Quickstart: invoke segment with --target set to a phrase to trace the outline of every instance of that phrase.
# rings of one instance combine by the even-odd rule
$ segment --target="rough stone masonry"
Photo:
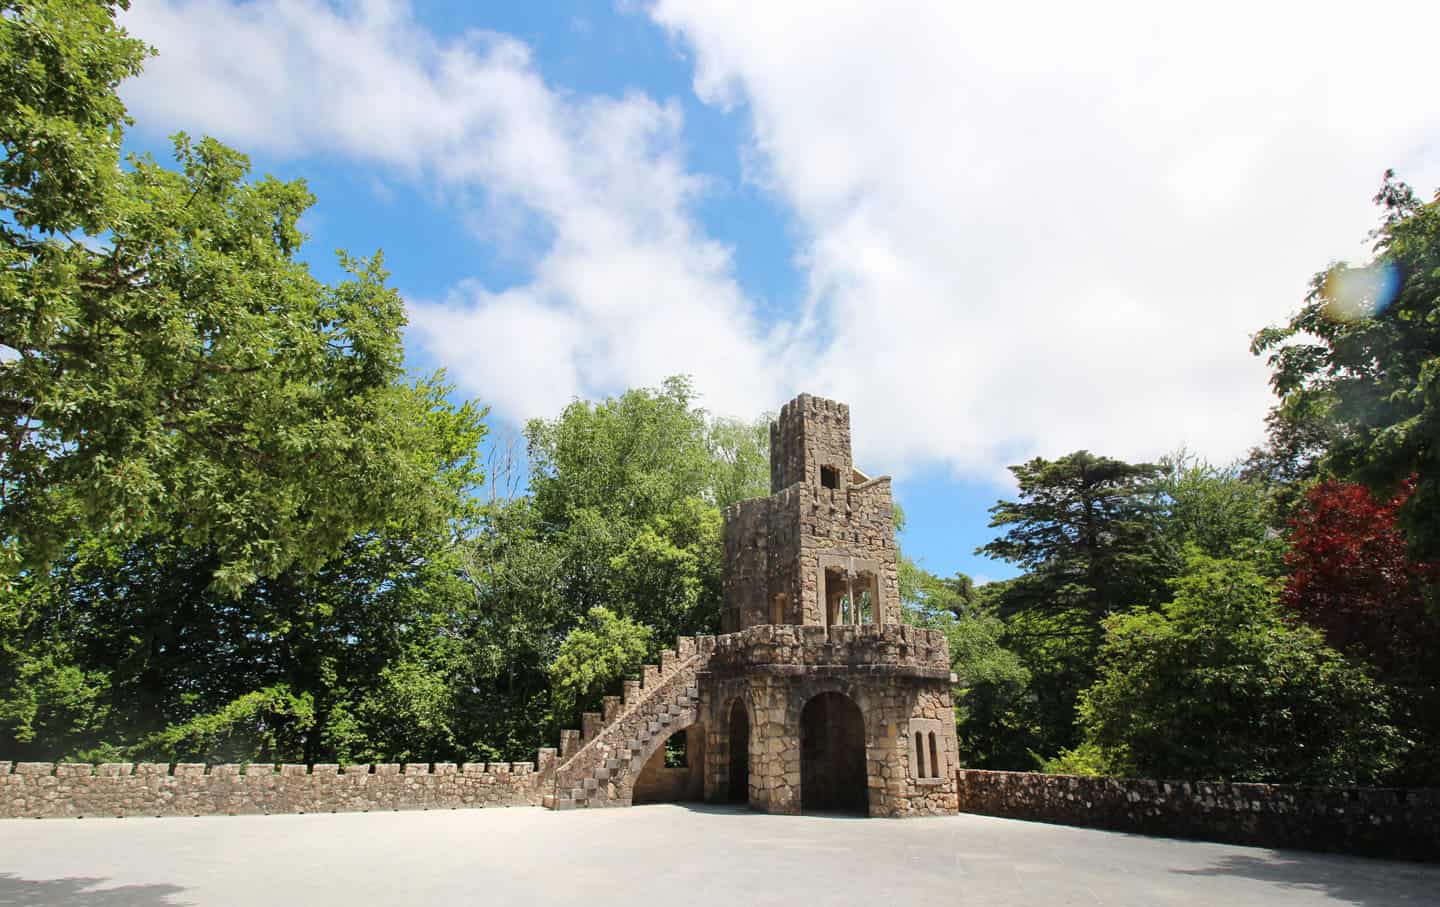
[[[866,475],[853,465],[849,407],[805,394],[786,404],[770,427],[772,494],[736,504],[725,511],[722,636],[684,639],[636,684],[627,683],[622,697],[609,697],[602,712],[586,715],[582,729],[563,735],[554,794],[543,801],[552,808],[618,806],[676,796],[748,803],[752,809],[775,813],[840,810],[875,816],[933,815],[956,812],[955,769],[958,763],[947,643],[942,633],[901,625],[890,479]],[[685,750],[687,773],[662,771],[667,748]]]
[[[957,750],[947,644],[942,633],[901,625],[890,479],[864,475],[852,462],[849,408],[833,401],[802,394],[784,406],[771,426],[772,494],[735,505],[725,511],[723,635],[685,638],[583,720],[581,729],[562,732],[560,751],[542,750],[536,764],[334,766],[81,765],[38,763],[0,764],[0,816],[156,815],[538,805],[562,809],[672,799],[735,801],[772,814],[840,810],[880,817],[955,813]]]

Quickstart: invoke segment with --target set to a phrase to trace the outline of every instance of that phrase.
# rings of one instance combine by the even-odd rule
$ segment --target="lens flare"
[[[1382,261],[1365,268],[1352,269],[1342,265],[1331,270],[1327,276],[1322,291],[1325,315],[1335,321],[1351,323],[1378,316],[1393,302],[1401,283],[1399,270],[1392,262]]]

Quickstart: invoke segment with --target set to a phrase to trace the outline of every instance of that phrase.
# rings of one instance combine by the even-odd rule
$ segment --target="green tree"
[[[1217,467],[1182,451],[1162,461],[1162,472],[1156,484],[1156,508],[1160,537],[1166,546],[1167,554],[1179,563],[1188,550],[1216,558],[1237,557],[1252,560],[1268,575],[1279,576],[1283,571],[1284,541],[1269,523],[1271,503],[1269,486],[1248,476],[1241,466]]]
[[[552,709],[556,723],[568,726],[577,726],[582,712],[595,709],[606,691],[615,687],[622,678],[638,672],[650,649],[653,633],[648,627],[626,618],[616,616],[604,608],[595,608],[589,612],[586,623],[569,632],[549,670],[553,692]]]
[[[255,581],[236,597],[212,584],[219,553],[158,534],[127,545],[84,536],[69,546],[48,575],[23,577],[0,602],[7,628],[0,656],[0,758],[48,758],[133,748],[150,758],[172,745],[174,758],[257,758],[266,753],[310,761],[401,758],[424,751],[426,758],[461,758],[477,743],[459,729],[431,734],[416,698],[423,692],[450,710],[441,725],[451,729],[465,713],[467,640],[474,609],[457,543],[473,516],[473,490],[479,479],[474,452],[484,429],[473,406],[447,404],[445,385],[421,383],[397,397],[410,426],[407,467],[430,476],[405,511],[343,545],[340,552],[312,571],[293,568]],[[278,727],[277,701],[294,733],[273,739],[258,732]]]
[[[1053,461],[1037,458],[1011,469],[1019,484],[1020,500],[998,502],[991,510],[991,527],[1008,527],[1005,534],[976,552],[1009,561],[1028,571],[985,595],[1005,622],[1004,646],[1019,655],[1030,676],[1021,714],[1006,718],[1005,732],[1015,734],[991,749],[1011,760],[1026,752],[1026,762],[1002,767],[1026,769],[1045,756],[1076,745],[1080,738],[1075,711],[1079,693],[1093,682],[1103,618],[1110,613],[1159,602],[1172,562],[1161,535],[1157,491],[1162,468],[1154,464],[1132,464],[1079,451]]]
[[[976,553],[1007,561],[1027,571],[1025,580],[1009,589],[1004,603],[1007,610],[1074,608],[1098,619],[1110,611],[1156,600],[1169,569],[1158,539],[1154,494],[1162,468],[1152,463],[1130,464],[1081,450],[1054,461],[1038,458],[1011,468],[1019,487],[1019,501],[1000,501],[990,509],[992,528],[1008,527],[1004,535],[977,549]]]
[[[129,543],[157,533],[183,532],[184,543],[216,552],[214,581],[233,594],[263,576],[324,564],[349,539],[407,505],[426,479],[407,467],[401,400],[403,303],[386,284],[381,260],[340,259],[350,278],[326,287],[295,257],[304,238],[296,223],[314,200],[302,181],[248,180],[248,159],[217,142],[176,136],[177,171],[140,157],[119,166],[118,147],[126,119],[115,85],[137,70],[146,51],[113,23],[117,3],[6,2],[0,21],[0,139],[6,150],[0,181],[0,342],[8,351],[0,372],[0,529],[5,575],[43,571],[69,540],[86,533]]]
[[[959,680],[952,693],[962,762],[973,768],[1007,768],[1026,764],[1030,760],[1021,741],[1028,739],[1019,726],[1024,720],[1024,707],[1031,675],[1017,654],[1003,646],[1004,623],[981,603],[983,587],[976,587],[970,577],[960,572],[946,580],[929,573],[902,554],[899,563],[900,592],[904,622],[941,631],[947,636],[952,670]]]
[[[1440,426],[1440,197],[1423,204],[1411,189],[1388,173],[1376,200],[1386,214],[1375,234],[1374,261],[1360,268],[1338,263],[1315,277],[1303,307],[1284,325],[1267,327],[1253,337],[1252,352],[1268,355],[1273,386],[1285,416],[1320,413],[1334,426],[1321,465],[1386,495],[1413,474],[1417,485],[1399,515],[1419,560],[1440,560]]]
[[[1140,611],[1108,617],[1099,678],[1082,696],[1080,712],[1088,743],[1103,752],[1110,769],[1146,777],[1324,784],[1375,783],[1393,766],[1405,742],[1389,721],[1385,692],[1364,670],[1326,646],[1318,631],[1285,620],[1277,600],[1278,583],[1258,572],[1250,561],[1194,556],[1173,586],[1173,598],[1160,612]]]
[[[657,632],[656,646],[670,645],[674,635],[713,632],[718,627],[722,554],[718,505],[734,495],[763,490],[762,477],[768,475],[768,460],[756,458],[760,430],[711,420],[696,402],[688,379],[676,377],[657,389],[635,389],[595,403],[576,401],[553,421],[533,420],[526,429],[532,468],[533,530],[541,543],[559,550],[561,597],[568,609],[557,628],[562,636],[594,606],[645,622]]]
[[[474,589],[475,611],[465,642],[471,687],[494,694],[470,696],[463,712],[469,728],[460,736],[485,741],[501,750],[499,758],[518,758],[541,742],[546,728],[534,719],[551,705],[552,668],[572,631],[588,626],[595,607],[649,630],[647,658],[653,658],[677,636],[716,632],[722,593],[721,505],[768,491],[768,430],[763,421],[754,424],[712,419],[699,407],[687,379],[673,377],[658,388],[639,388],[599,401],[576,401],[552,420],[532,420],[526,431],[531,467],[529,494],[486,504],[477,534],[466,543],[466,576]]]

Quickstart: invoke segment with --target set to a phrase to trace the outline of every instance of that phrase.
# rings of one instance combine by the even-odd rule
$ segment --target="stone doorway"
[[[801,715],[801,795],[803,811],[849,812],[863,815],[868,813],[865,735],[863,714],[854,701],[839,692],[825,692],[814,697],[806,703]]]
[[[729,785],[728,794],[730,802],[745,803],[749,801],[749,743],[750,731],[748,715],[744,702],[738,699],[733,702],[729,718]]]

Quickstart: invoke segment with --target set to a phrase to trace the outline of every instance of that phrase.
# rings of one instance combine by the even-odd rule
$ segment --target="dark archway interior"
[[[814,697],[803,708],[801,723],[801,760],[802,810],[867,813],[867,780],[864,723],[860,708],[844,694],[828,692]]]
[[[730,752],[729,757],[729,798],[731,802],[749,802],[749,725],[748,716],[744,703],[737,700],[732,705],[729,721]]]

